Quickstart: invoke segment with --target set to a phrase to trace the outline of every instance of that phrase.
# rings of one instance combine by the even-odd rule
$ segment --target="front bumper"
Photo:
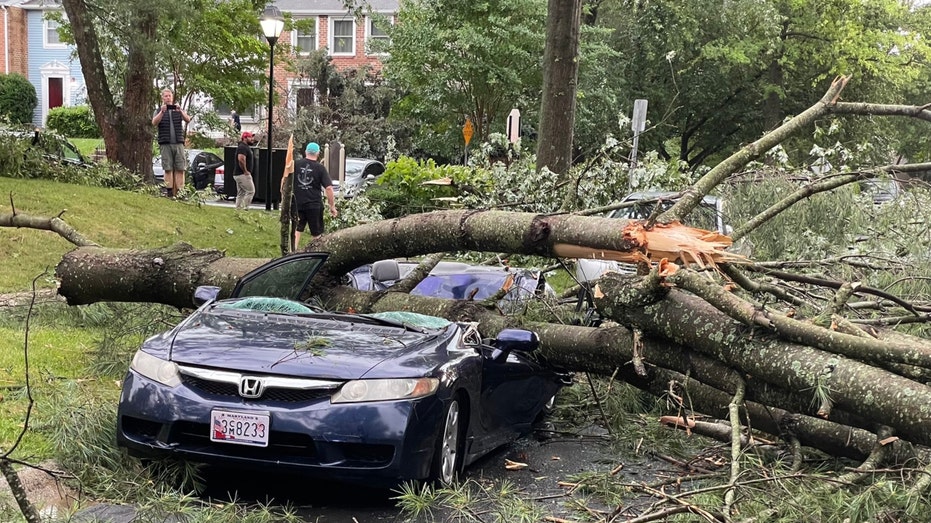
[[[266,470],[287,469],[305,474],[352,482],[390,485],[406,480],[424,479],[428,476],[443,412],[442,401],[435,395],[416,400],[350,404],[330,404],[329,395],[281,400],[249,400],[185,384],[172,388],[156,383],[130,370],[125,379],[118,410],[117,444],[127,448],[132,455],[149,458],[174,457],[192,461]],[[258,447],[210,441],[210,415],[213,408],[268,413],[270,427],[268,447]]]

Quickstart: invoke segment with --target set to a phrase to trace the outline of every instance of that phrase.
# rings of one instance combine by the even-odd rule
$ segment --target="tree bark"
[[[578,71],[581,13],[581,0],[549,0],[543,65],[544,69],[537,155],[537,169],[547,168],[560,176],[567,175],[571,164]]]
[[[870,365],[811,347],[784,341],[771,331],[742,325],[704,301],[677,289],[663,288],[664,295],[652,303],[631,308],[619,296],[630,295],[630,280],[609,273],[600,282],[604,297],[595,299],[598,308],[624,324],[635,326],[653,336],[685,345],[739,371],[786,390],[805,391],[828,389],[834,405],[871,421],[894,427],[901,437],[923,445],[931,445],[931,408],[931,387]]]
[[[149,42],[153,41],[157,25],[157,13],[155,4],[137,13],[132,23],[133,36],[129,41],[127,68],[121,103],[117,102],[107,77],[94,21],[85,0],[62,0],[62,5],[66,13],[73,32],[90,103],[97,123],[103,136],[108,161],[120,163],[132,171],[141,173],[147,182],[154,182],[152,167],[152,128],[150,119],[155,107],[155,101],[153,85],[154,75],[153,61],[147,49]]]
[[[29,500],[25,488],[19,478],[11,463],[6,458],[0,457],[0,471],[6,480],[17,503],[27,523],[41,523],[42,519],[35,507]]]
[[[197,250],[184,243],[163,249],[143,250],[110,249],[99,247],[83,247],[66,254],[56,270],[56,275],[61,282],[59,292],[71,306],[105,301],[142,302],[162,303],[180,308],[192,307],[193,291],[200,285],[219,286],[224,296],[228,296],[239,278],[268,260],[227,258],[218,250]]]

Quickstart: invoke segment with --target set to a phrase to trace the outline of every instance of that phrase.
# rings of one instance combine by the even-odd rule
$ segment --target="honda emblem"
[[[239,396],[246,398],[257,398],[261,396],[264,390],[264,383],[260,378],[250,377],[242,377],[240,381],[239,390]]]

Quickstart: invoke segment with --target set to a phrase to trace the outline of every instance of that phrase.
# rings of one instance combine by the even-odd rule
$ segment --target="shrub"
[[[0,74],[0,117],[6,118],[12,123],[23,124],[32,122],[33,114],[38,102],[36,91],[27,78],[17,73],[11,74]]]
[[[101,138],[101,133],[89,106],[85,105],[70,107],[60,107],[50,110],[47,119],[46,127],[64,136],[75,138]]]
[[[469,190],[473,187],[471,170],[465,166],[447,165],[437,165],[433,160],[419,161],[409,157],[402,157],[387,164],[385,173],[378,178],[375,186],[367,189],[367,196],[373,201],[378,202],[382,214],[386,219],[413,213],[425,212],[448,207],[446,198],[459,196],[464,189]],[[424,184],[426,182],[447,179],[449,184]]]

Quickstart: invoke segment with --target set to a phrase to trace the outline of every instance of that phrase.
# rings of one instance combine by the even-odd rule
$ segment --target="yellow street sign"
[[[465,145],[468,145],[473,135],[473,127],[472,123],[470,119],[467,118],[462,130],[465,143]]]

